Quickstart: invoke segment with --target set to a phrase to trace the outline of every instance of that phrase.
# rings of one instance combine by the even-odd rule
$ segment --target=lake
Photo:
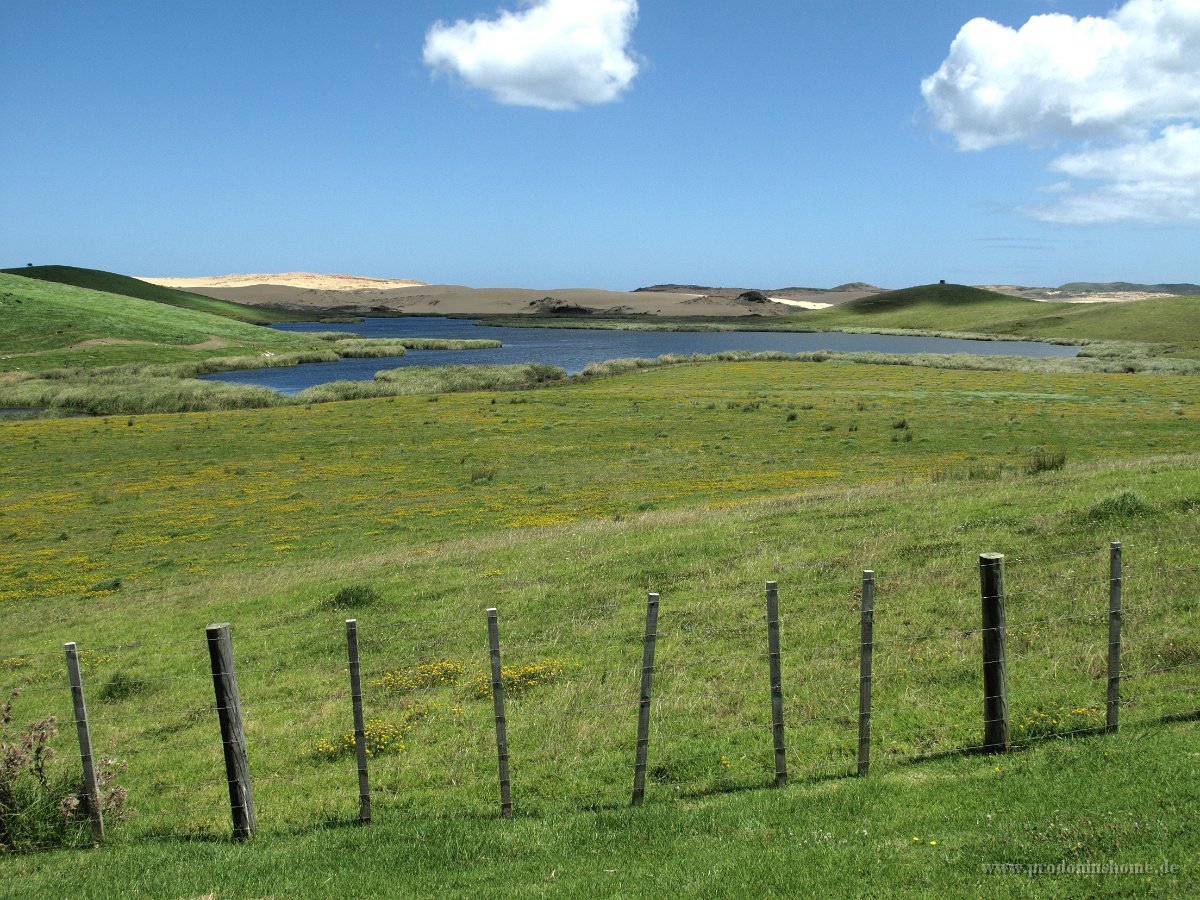
[[[405,356],[370,359],[344,359],[329,363],[314,363],[286,368],[239,370],[204,376],[209,379],[269,387],[287,395],[333,380],[371,380],[377,371],[408,366],[435,366],[465,364],[510,364],[536,362],[559,366],[571,374],[580,373],[588,363],[620,358],[702,354],[739,350],[796,353],[822,350],[897,353],[965,353],[989,356],[1074,357],[1080,347],[1018,341],[992,341],[865,334],[737,331],[715,332],[664,332],[594,329],[497,327],[476,325],[472,320],[414,316],[366,319],[362,324],[333,326],[319,323],[288,323],[273,327],[294,332],[346,331],[368,338],[412,337],[490,339],[502,341],[502,348],[466,351],[409,351]]]

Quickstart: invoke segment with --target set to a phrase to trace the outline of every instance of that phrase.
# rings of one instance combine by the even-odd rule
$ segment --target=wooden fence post
[[[497,608],[487,608],[489,642],[498,762],[499,781],[501,797],[501,814],[503,818],[512,819],[512,813],[508,748],[507,744],[501,652],[500,647]]]
[[[648,598],[644,639],[635,766],[635,773],[632,805],[640,806],[644,798],[647,751],[656,637],[659,602],[659,593],[649,593]]]
[[[1004,555],[995,553],[984,553],[979,556],[981,583],[983,667],[984,683],[984,748],[986,752],[1007,752],[1011,749],[1006,680],[1006,624],[1004,603],[1005,599],[1003,569]]]
[[[102,809],[102,800],[99,793],[91,744],[90,733],[76,643],[69,642],[64,644],[83,774],[84,787],[93,840],[98,843],[103,840],[104,832]]]
[[[250,838],[256,827],[256,820],[239,692],[236,678],[230,624],[211,624],[206,631],[216,702],[220,725],[233,824],[233,838],[238,841]]]
[[[772,727],[775,762],[775,783],[777,787],[785,787],[788,781],[786,757],[782,686],[781,681],[780,631],[777,582],[768,582],[766,588],[766,610],[767,614],[771,701],[772,707]]]
[[[873,620],[875,585],[873,570],[864,570],[862,574],[862,591],[860,641],[859,728],[858,749],[858,776],[868,775],[870,760],[871,706],[873,653]]]
[[[362,693],[361,688],[359,651],[356,619],[349,619],[345,621],[351,692],[360,803],[359,822],[364,825],[371,821],[371,805],[368,772],[368,763]]]
[[[1109,610],[1108,665],[1107,707],[1106,712],[1106,732],[1113,733],[1118,730],[1121,668],[1121,612],[1123,579],[1122,542],[1111,542],[1110,547],[1110,587]]]

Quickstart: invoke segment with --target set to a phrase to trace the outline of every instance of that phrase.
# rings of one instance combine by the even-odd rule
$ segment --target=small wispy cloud
[[[1024,209],[1029,214],[1048,221],[1076,224],[1124,221],[1200,220],[1200,32],[1200,4],[1193,0],[1130,0],[1106,17],[1075,18],[1061,14],[1035,15],[1017,30],[980,17],[964,24],[937,72],[922,81],[921,89],[937,128],[952,134],[961,150],[980,150],[1015,141],[1033,146],[1073,141],[1077,148],[1052,161],[1051,170],[1070,179],[1053,185],[1056,202]]]
[[[518,11],[501,11],[496,18],[436,23],[427,31],[423,60],[434,72],[459,78],[469,86],[488,91],[499,103],[562,110],[615,101],[629,87],[640,69],[631,52],[630,43],[638,12],[637,0],[525,0]]]

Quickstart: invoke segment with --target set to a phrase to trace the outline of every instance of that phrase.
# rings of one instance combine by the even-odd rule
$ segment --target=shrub
[[[404,738],[412,729],[417,721],[427,716],[430,710],[429,705],[413,704],[405,709],[399,722],[389,722],[376,718],[364,722],[364,745],[368,756],[402,752],[405,748]],[[319,740],[314,748],[315,755],[326,759],[334,760],[356,752],[356,736],[353,729],[331,738]]]
[[[531,688],[553,682],[564,674],[565,666],[561,661],[552,659],[516,666],[503,666],[501,670],[501,678],[504,691],[507,696],[516,697],[522,696]],[[474,692],[476,698],[482,699],[492,696],[492,687],[490,675],[480,675],[475,679]]]
[[[49,744],[57,734],[56,719],[52,717],[31,723],[21,732],[12,731],[12,705],[20,691],[14,691],[0,709],[0,847],[11,850],[69,846],[79,842],[87,830],[88,816],[86,799],[78,794],[76,779],[68,773],[52,774],[49,767],[56,755]],[[116,775],[125,765],[103,757],[97,769],[97,790],[102,813],[109,822],[123,821],[134,811],[126,807],[127,791],[113,783]]]
[[[457,683],[464,671],[462,665],[446,660],[439,660],[435,662],[395,671],[385,672],[382,677],[372,682],[374,686],[390,690],[405,691]]]

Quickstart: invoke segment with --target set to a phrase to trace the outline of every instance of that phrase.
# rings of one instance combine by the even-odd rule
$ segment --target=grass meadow
[[[17,688],[16,721],[52,714],[70,723],[61,643],[80,643],[97,754],[120,758],[134,816],[112,825],[104,848],[4,856],[6,887],[24,895],[230,896],[427,893],[466,895],[712,893],[1027,893],[1030,876],[985,872],[991,863],[1120,863],[1176,866],[1160,874],[1040,876],[1034,890],[1068,896],[1192,893],[1200,883],[1194,810],[1200,786],[1193,720],[1200,681],[1196,561],[1200,498],[1195,380],[1179,375],[1008,372],[761,360],[683,364],[525,390],[440,393],[249,410],[0,422],[9,476],[0,485],[0,687]],[[978,552],[1007,554],[1010,705],[1018,752],[1000,758],[957,753],[980,740]],[[203,628],[231,621],[261,830],[247,846],[233,846]],[[373,824],[352,828],[357,809],[343,621],[358,619],[372,752]],[[1109,540],[1125,542],[1124,701],[1119,735],[1088,735],[1104,719]],[[500,609],[516,819],[499,821],[484,610]],[[860,575],[868,567],[878,577],[872,773],[856,779]],[[646,592],[662,594],[645,808],[629,810]],[[779,582],[789,786],[775,790],[762,587]],[[62,728],[58,766],[78,766],[70,727]]]

